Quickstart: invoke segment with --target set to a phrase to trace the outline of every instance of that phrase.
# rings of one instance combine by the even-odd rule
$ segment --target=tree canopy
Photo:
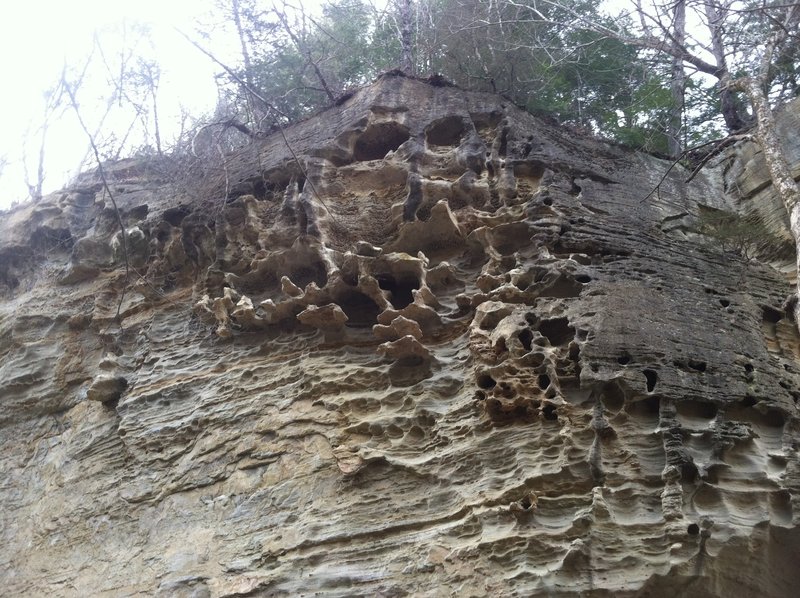
[[[223,60],[218,58],[219,38],[210,39],[207,24],[182,33],[218,63],[218,103],[213,115],[186,115],[183,140],[217,123],[216,152],[248,144],[249,138],[306,117],[386,71],[399,68],[411,76],[441,76],[466,89],[499,93],[524,109],[584,133],[597,135],[648,151],[680,158],[689,147],[752,129],[759,122],[754,100],[763,99],[763,108],[772,108],[800,93],[799,40],[800,3],[777,0],[634,0],[606,5],[585,0],[331,0],[312,10],[297,0],[216,0],[215,23],[228,33]],[[81,82],[87,78],[106,78],[109,91],[104,115],[127,107],[130,120],[125,128],[107,133],[106,115],[86,124],[107,139],[99,145],[105,158],[141,152],[165,154],[181,140],[163,137],[159,121],[160,65],[152,52],[139,56],[137,50],[146,45],[146,33],[134,30],[120,51],[109,51],[99,42],[85,64],[67,71],[54,86],[35,140],[30,141],[28,183],[33,197],[41,195],[48,124],[68,109],[63,83],[68,82],[81,104]]]

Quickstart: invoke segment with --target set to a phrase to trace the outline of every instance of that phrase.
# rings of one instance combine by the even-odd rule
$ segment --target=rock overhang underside
[[[775,238],[768,255],[733,252],[704,226],[708,213],[750,214],[753,198],[731,193],[732,154],[688,183],[678,167],[656,188],[669,163],[544,124],[500,98],[400,77],[385,77],[315,117],[255,143],[241,159],[226,162],[222,196],[202,197],[202,184],[175,179],[142,160],[108,165],[125,230],[129,274],[114,210],[95,174],[84,174],[71,188],[5,214],[0,225],[0,461],[2,465],[0,579],[5,595],[636,596],[790,595],[800,579],[798,420],[800,336],[784,310],[793,256],[779,217],[768,223]]]

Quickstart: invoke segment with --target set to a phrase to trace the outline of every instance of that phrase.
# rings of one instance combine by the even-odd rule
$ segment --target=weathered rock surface
[[[232,167],[232,179],[255,194],[199,202],[132,161],[110,168],[130,245],[131,271],[126,282],[115,216],[98,182],[86,174],[74,188],[3,215],[0,225],[0,502],[0,584],[4,595],[323,596],[671,596],[792,595],[800,580],[798,421],[800,337],[784,312],[793,255],[732,253],[699,225],[703,213],[747,214],[755,195],[735,193],[760,172],[729,156],[687,185],[677,170],[650,196],[668,164],[657,159],[570,135],[521,112],[497,97],[387,76],[313,119],[285,130],[302,169],[278,134],[260,143],[259,170]],[[777,217],[768,223],[777,236],[785,234]]]

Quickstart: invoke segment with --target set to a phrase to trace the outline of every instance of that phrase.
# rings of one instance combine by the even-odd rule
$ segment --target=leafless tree
[[[400,17],[400,37],[402,52],[402,56],[401,60],[402,68],[406,73],[411,75],[415,74],[414,45],[414,16],[415,8],[413,0],[398,0],[398,10]]]
[[[63,87],[60,81],[44,91],[43,97],[44,101],[41,120],[38,126],[38,148],[35,160],[35,178],[31,176],[28,164],[27,140],[28,134],[23,140],[23,157],[22,161],[25,181],[29,191],[30,198],[34,201],[38,201],[42,198],[45,175],[45,157],[49,130],[51,122],[61,114],[65,108]]]

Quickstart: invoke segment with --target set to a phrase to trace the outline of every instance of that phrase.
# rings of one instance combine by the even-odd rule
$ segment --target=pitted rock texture
[[[679,168],[652,194],[668,163],[547,126],[499,98],[399,77],[385,77],[320,115],[290,128],[265,140],[257,147],[259,168],[232,164],[233,194],[200,203],[135,160],[108,166],[127,232],[131,270],[126,281],[116,217],[96,177],[84,175],[76,187],[4,215],[0,227],[0,440],[2,448],[0,584],[4,595],[113,596],[672,596],[791,595],[800,580],[798,420],[800,338],[782,305],[792,288],[780,265],[726,251],[697,224],[703,209],[739,214],[746,199],[726,188],[732,157],[685,185]]]

